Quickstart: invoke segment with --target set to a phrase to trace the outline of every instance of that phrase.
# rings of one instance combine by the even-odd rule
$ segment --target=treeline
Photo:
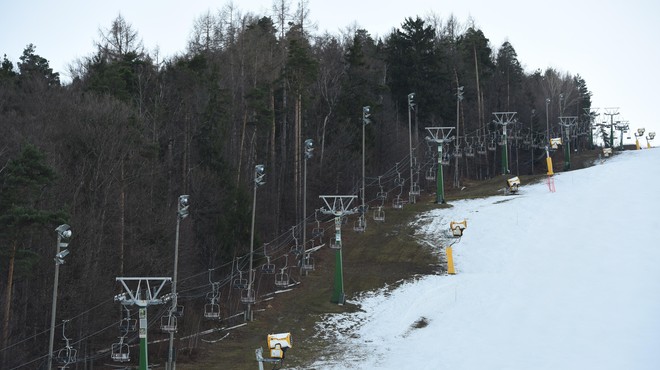
[[[18,62],[3,59],[0,71],[0,192],[0,232],[2,332],[2,368],[11,368],[46,354],[52,294],[56,228],[60,223],[70,223],[74,236],[59,281],[58,319],[77,317],[70,330],[83,357],[107,347],[116,334],[94,335],[121,316],[111,296],[121,292],[114,281],[116,276],[171,276],[178,195],[190,193],[191,217],[182,223],[179,272],[181,278],[221,265],[249,251],[254,167],[263,163],[267,181],[257,192],[255,245],[260,245],[287,231],[321,205],[318,194],[354,194],[362,179],[362,107],[370,106],[371,122],[365,128],[366,175],[375,178],[395,165],[407,174],[410,135],[415,157],[423,158],[427,126],[458,127],[460,135],[448,149],[477,149],[500,138],[491,112],[517,112],[515,129],[522,144],[528,137],[528,149],[521,148],[518,172],[529,173],[535,161],[529,149],[547,142],[546,124],[550,122],[552,136],[559,135],[558,116],[582,116],[583,108],[590,108],[590,94],[583,79],[552,69],[526,73],[509,41],[494,49],[485,34],[472,24],[462,24],[454,18],[406,18],[398,29],[376,40],[364,29],[350,29],[340,35],[313,34],[304,8],[289,16],[287,4],[282,1],[271,16],[244,14],[230,6],[216,13],[208,12],[195,20],[187,50],[166,60],[146,50],[133,26],[119,15],[107,29],[100,30],[95,53],[71,64],[71,81],[64,84],[33,45],[28,44]],[[446,179],[485,178],[499,174],[498,149],[448,168]],[[302,215],[304,140],[314,139],[314,156],[307,163],[307,215]],[[409,134],[409,94],[415,92],[411,135]],[[459,86],[464,94],[457,109]]]

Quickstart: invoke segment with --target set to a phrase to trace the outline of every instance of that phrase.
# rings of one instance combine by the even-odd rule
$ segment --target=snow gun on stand
[[[518,191],[521,183],[518,177],[517,176],[507,180],[506,195],[512,194],[516,194]]]
[[[263,363],[273,363],[276,367],[279,363],[280,367],[285,356],[285,352],[290,348],[292,348],[291,339],[291,333],[280,333],[276,334],[269,334],[267,337],[267,342],[269,350],[270,358],[263,358],[263,348],[255,349],[256,359],[259,364],[259,370],[264,370]]]
[[[461,237],[463,233],[463,230],[467,228],[467,222],[468,221],[464,220],[459,222],[451,221],[450,224],[450,229],[454,237]]]

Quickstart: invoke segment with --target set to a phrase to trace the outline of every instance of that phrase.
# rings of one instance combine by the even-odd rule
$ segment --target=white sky
[[[434,13],[445,19],[452,13],[463,23],[471,16],[489,39],[494,50],[507,40],[512,44],[527,71],[551,67],[583,77],[592,93],[593,107],[620,107],[619,119],[629,121],[632,129],[643,127],[660,133],[660,121],[653,112],[658,99],[657,88],[660,84],[660,75],[656,70],[660,63],[660,49],[656,38],[660,35],[660,2],[655,0],[603,1],[558,0],[550,2],[532,2],[521,0],[456,0],[434,2],[419,0],[394,1],[386,0],[309,0],[310,19],[318,25],[318,33],[326,30],[333,34],[355,23],[374,35],[384,35],[394,27],[399,27],[406,17]],[[159,47],[162,56],[167,57],[184,51],[195,18],[209,10],[214,11],[226,5],[229,1],[191,0],[186,1],[164,0],[118,0],[101,2],[85,0],[16,0],[4,5],[0,14],[0,55],[5,54],[16,64],[26,45],[33,42],[37,47],[36,52],[50,61],[51,66],[66,80],[66,66],[75,59],[92,53],[99,28],[108,28],[119,13],[137,30],[149,51]],[[234,3],[240,11],[270,16],[273,0],[241,0]],[[291,0],[294,9],[299,0]]]
[[[338,345],[317,353],[317,362],[310,367],[324,370],[361,369],[471,370],[476,369],[539,370],[625,369],[646,370],[657,369],[660,362],[660,268],[660,250],[648,232],[660,228],[657,212],[660,196],[656,189],[660,174],[648,168],[657,168],[660,157],[660,149],[627,151],[593,167],[554,175],[556,193],[551,193],[545,183],[522,186],[519,194],[450,202],[453,208],[436,209],[419,216],[416,226],[418,238],[435,249],[450,242],[440,235],[449,234],[449,222],[467,219],[467,226],[461,239],[452,248],[457,275],[429,275],[396,288],[367,293],[356,299],[349,283],[345,288],[350,303],[359,304],[361,309],[353,313],[328,314],[316,327],[318,335]],[[611,189],[625,189],[636,196],[613,202]],[[344,244],[344,248],[369,248],[377,246]],[[305,343],[293,347],[287,355],[293,357]],[[415,329],[415,323],[424,318],[429,325]],[[296,329],[292,327],[292,338],[296,341]]]

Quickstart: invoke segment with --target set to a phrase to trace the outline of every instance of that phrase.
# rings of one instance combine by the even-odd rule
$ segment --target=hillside
[[[457,275],[431,275],[407,283],[392,291],[378,291],[355,300],[363,312],[331,315],[318,328],[333,328],[324,335],[342,341],[343,355],[322,357],[310,368],[335,369],[593,369],[655,369],[660,361],[657,347],[660,342],[660,321],[657,314],[660,304],[660,255],[653,231],[660,227],[660,219],[657,215],[660,198],[655,185],[660,179],[655,169],[660,162],[660,150],[628,151],[591,168],[555,175],[556,193],[551,193],[543,183],[523,187],[520,195],[515,197],[498,196],[472,200],[452,202],[453,207],[446,210],[432,210],[421,215],[416,222],[421,239],[433,243],[448,225],[449,220],[467,218],[469,227],[454,248]]]
[[[449,216],[455,213],[454,208],[459,198],[478,198],[500,195],[505,176],[500,176],[490,180],[465,183],[463,189],[447,189],[448,205],[438,205],[434,203],[434,195],[426,193],[418,203],[406,205],[402,210],[386,209],[386,221],[381,224],[370,219],[365,233],[356,233],[352,229],[353,218],[343,227],[345,288],[349,301],[345,307],[330,303],[334,269],[334,251],[323,247],[316,255],[316,270],[302,279],[302,283],[292,290],[278,295],[272,300],[256,306],[255,321],[233,330],[204,337],[205,340],[224,339],[215,343],[203,343],[200,351],[187,356],[179,355],[178,367],[182,369],[215,368],[225,368],[228,364],[237,369],[253,369],[255,365],[254,349],[265,346],[266,334],[277,332],[292,332],[294,347],[287,356],[285,367],[298,367],[305,368],[316,359],[336,356],[347,349],[333,347],[316,324],[329,314],[359,313],[362,309],[356,300],[360,293],[382,289],[392,290],[401,284],[427,275],[443,275],[445,271],[444,256],[438,247],[446,243],[444,230],[437,231],[436,235],[443,235],[441,239],[429,240],[428,236],[421,234],[422,225],[412,223],[422,215],[437,211],[441,220],[448,222]],[[521,176],[524,184],[541,181],[545,175]],[[580,167],[592,162],[596,154],[592,152],[583,154]]]

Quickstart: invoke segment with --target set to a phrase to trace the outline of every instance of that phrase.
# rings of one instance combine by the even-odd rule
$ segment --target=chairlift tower
[[[606,112],[605,111],[604,115],[610,116],[610,125],[609,123],[610,129],[610,140],[609,147],[613,149],[614,138],[613,140],[614,129],[614,125],[613,116],[617,115],[620,113],[618,112],[619,108],[617,107],[615,108],[605,108]]]
[[[139,333],[140,343],[139,370],[148,370],[147,330],[148,326],[147,315],[147,306],[163,304],[172,299],[175,294],[170,294],[159,296],[163,288],[167,282],[171,283],[172,279],[168,277],[117,277],[116,281],[120,282],[125,290],[125,292],[115,296],[114,300],[119,302],[124,305],[135,305],[139,307]],[[129,285],[135,285],[134,289],[130,289]]]
[[[331,243],[331,248],[336,249],[335,256],[336,262],[335,269],[334,288],[331,302],[341,305],[345,304],[345,299],[343,279],[342,250],[341,235],[341,230],[342,218],[346,216],[357,212],[356,208],[350,208],[351,203],[357,197],[354,195],[321,195],[319,196],[325,203],[327,208],[323,207],[320,209],[321,213],[334,215],[335,219],[335,236],[334,243]]]
[[[502,126],[503,130],[503,136],[502,143],[503,141],[502,160],[502,174],[506,175],[510,173],[509,167],[508,152],[507,127],[507,125],[516,122],[515,116],[518,112],[494,112],[491,114],[495,115],[495,119],[493,122],[497,124]]]
[[[601,113],[598,113],[599,108],[584,108],[585,114],[586,115],[588,120],[587,125],[587,131],[589,134],[589,149],[593,150],[594,148],[593,131],[594,123],[596,119],[600,114]]]
[[[436,204],[442,204],[446,202],[444,196],[444,185],[442,165],[442,148],[445,143],[451,142],[454,138],[449,136],[454,128],[452,127],[425,127],[431,136],[427,136],[426,140],[430,142],[435,142],[437,145],[438,154],[436,184]]]
[[[570,158],[571,152],[570,142],[571,138],[571,130],[577,123],[577,116],[562,116],[558,118],[560,119],[559,125],[563,127],[565,132],[564,149],[564,171],[570,170],[571,162]]]
[[[624,133],[628,131],[629,129],[629,125],[628,121],[624,121],[617,123],[616,128],[616,129],[620,131],[620,144],[619,149],[622,150],[624,149],[623,142]]]

